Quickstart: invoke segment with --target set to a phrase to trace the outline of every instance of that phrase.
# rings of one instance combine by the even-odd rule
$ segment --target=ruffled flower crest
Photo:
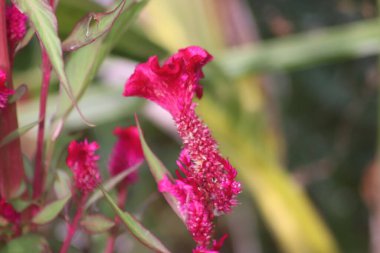
[[[137,96],[146,98],[158,104],[170,112],[173,116],[178,114],[183,110],[191,105],[194,93],[200,98],[202,95],[202,88],[198,82],[203,76],[202,68],[208,61],[212,60],[212,56],[207,52],[201,48],[193,46],[181,50],[176,54],[171,57],[160,67],[157,56],[150,57],[148,61],[137,66],[135,71],[128,81],[123,94],[125,96]]]

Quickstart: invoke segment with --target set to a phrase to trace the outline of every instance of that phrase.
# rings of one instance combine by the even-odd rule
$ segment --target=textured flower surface
[[[7,33],[10,48],[12,52],[14,51],[17,45],[24,37],[26,33],[26,26],[27,16],[22,13],[16,6],[12,4],[12,5],[8,6],[6,10]]]
[[[115,128],[113,133],[118,139],[114,146],[109,164],[110,175],[114,176],[142,162],[144,158],[143,152],[140,141],[139,136],[138,130],[136,126],[132,126],[124,128],[119,127]],[[138,178],[138,174],[136,170],[126,177],[120,185],[125,187],[125,184],[129,184],[134,183]]]
[[[8,101],[8,97],[13,94],[14,94],[14,92],[13,90],[6,87],[6,81],[7,77],[5,72],[4,71],[0,69],[0,109],[5,108],[7,104]]]
[[[217,252],[214,247],[210,247],[213,227],[211,222],[215,216],[230,212],[232,207],[237,204],[236,198],[241,190],[240,183],[235,180],[237,173],[228,160],[221,156],[216,142],[213,138],[209,129],[195,113],[196,104],[193,100],[194,95],[201,99],[202,91],[199,81],[203,76],[202,67],[213,58],[206,50],[196,46],[192,46],[180,50],[172,56],[160,67],[157,56],[152,57],[145,63],[139,64],[133,74],[126,83],[124,91],[124,96],[137,96],[146,98],[158,104],[171,113],[177,127],[178,132],[183,141],[183,149],[177,163],[180,169],[177,174],[179,179],[172,183],[165,178],[160,184],[160,190],[171,193],[178,201],[181,210],[186,218],[186,224],[194,239],[198,243],[197,252]]]
[[[100,176],[97,165],[97,161],[100,157],[95,154],[95,152],[100,146],[95,142],[88,143],[86,139],[83,142],[79,142],[73,141],[69,144],[68,150],[68,154],[66,162],[69,168],[73,171],[75,183],[77,188],[83,192],[86,193],[90,192],[99,185],[101,181]]]

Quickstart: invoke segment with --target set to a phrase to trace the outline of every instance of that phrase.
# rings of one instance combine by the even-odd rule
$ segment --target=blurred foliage
[[[245,190],[239,205],[231,216],[219,220],[217,231],[229,232],[230,236],[222,252],[345,252],[352,253],[369,251],[369,214],[361,195],[362,177],[375,155],[378,71],[376,56],[380,49],[380,35],[375,3],[369,0],[355,1],[346,0],[332,1],[271,0],[265,1],[217,1],[151,0],[136,24],[120,36],[112,51],[112,57],[125,58],[134,61],[142,61],[155,54],[162,59],[179,48],[192,44],[203,46],[215,56],[215,62],[206,68],[205,96],[199,103],[199,111],[220,144],[221,150],[238,169]],[[179,148],[177,140],[148,114],[141,100],[121,97],[123,81],[113,88],[100,73],[88,88],[79,104],[83,112],[97,127],[88,129],[74,111],[68,119],[61,139],[56,145],[53,166],[64,167],[65,147],[69,138],[85,137],[100,142],[100,162],[103,178],[108,178],[107,163],[115,138],[111,135],[114,126],[134,124],[133,113],[138,111],[146,138],[152,149],[168,168],[174,170]],[[136,215],[172,252],[189,252],[193,245],[183,225],[158,194],[152,177],[145,164],[141,170],[139,183],[132,187],[129,193],[126,209]],[[34,40],[17,56],[15,79],[17,85],[26,81],[30,92],[19,104],[21,126],[36,120],[38,113],[38,93],[40,82],[38,42]],[[61,0],[57,9],[59,37],[65,39],[76,23],[89,12],[103,10],[101,6],[88,0]],[[127,252],[149,252],[124,234],[119,245]],[[32,157],[35,134],[32,130],[22,139],[26,156]],[[102,252],[106,235],[93,237],[93,248],[80,248],[94,252]],[[57,85],[52,85],[47,114],[52,115],[56,108]],[[103,200],[95,207],[112,217],[112,211]],[[49,235],[48,241],[56,251],[60,244],[56,235]]]

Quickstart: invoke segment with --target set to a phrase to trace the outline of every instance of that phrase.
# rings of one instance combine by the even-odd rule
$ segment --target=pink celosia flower
[[[12,4],[12,5],[7,7],[6,10],[7,33],[7,34],[9,45],[11,51],[12,53],[15,49],[18,43],[22,40],[26,33],[26,26],[27,16],[22,13],[16,6]]]
[[[101,180],[97,165],[97,161],[100,157],[95,154],[95,152],[100,146],[95,142],[88,143],[85,139],[83,142],[72,141],[68,148],[68,154],[66,162],[69,168],[73,171],[75,183],[77,188],[83,192],[86,193],[90,192],[99,185]]]
[[[118,138],[113,149],[110,160],[109,165],[110,175],[114,176],[118,174],[127,169],[129,169],[134,166],[143,161],[144,157],[139,136],[138,130],[136,126],[133,126],[124,128],[119,127],[115,128],[114,133]],[[138,175],[137,171],[134,171],[126,177],[123,181],[121,185],[124,186],[128,184],[136,182]]]
[[[13,90],[6,87],[5,85],[7,77],[5,72],[4,71],[0,69],[0,109],[5,108],[7,104],[8,98],[10,95],[14,94],[14,92]]]
[[[177,163],[184,177],[178,173],[179,179],[170,187],[161,187],[161,191],[167,191],[174,195],[182,206],[183,202],[175,189],[185,187],[181,184],[191,185],[192,194],[187,186],[187,195],[192,196],[193,201],[202,205],[207,211],[207,228],[211,222],[213,217],[230,212],[232,207],[237,204],[236,197],[241,190],[240,182],[234,181],[237,173],[228,161],[220,155],[216,142],[213,138],[209,129],[195,113],[196,104],[193,100],[194,94],[201,98],[202,90],[199,81],[203,76],[202,67],[212,59],[211,55],[200,47],[193,46],[181,50],[168,59],[161,67],[156,56],[152,57],[146,62],[138,65],[134,73],[127,82],[123,94],[127,96],[137,96],[152,100],[170,112],[174,119],[180,136],[184,144],[183,150]],[[202,250],[210,243],[202,242],[211,239],[212,228],[209,234],[199,241],[195,236],[195,232],[189,229]],[[189,212],[189,208],[183,208],[188,220],[193,218]],[[189,206],[195,206],[199,209],[198,204],[193,204]],[[163,181],[162,185],[167,185],[167,181]]]

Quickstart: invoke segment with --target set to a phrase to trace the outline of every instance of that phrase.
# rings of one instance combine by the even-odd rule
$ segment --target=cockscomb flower
[[[216,142],[213,138],[209,129],[195,113],[196,103],[193,102],[194,95],[201,96],[203,90],[198,81],[203,77],[202,67],[213,58],[208,52],[201,48],[196,46],[193,46],[180,50],[166,61],[161,67],[156,56],[151,57],[146,63],[139,64],[133,74],[126,83],[123,96],[137,96],[146,98],[155,102],[170,112],[175,121],[179,134],[183,141],[184,149],[188,156],[189,164],[182,169],[187,178],[192,178],[202,190],[204,195],[212,206],[212,210],[215,215],[219,215],[230,211],[232,206],[236,205],[236,197],[240,190],[240,184],[235,179],[237,173],[227,160],[220,155]]]
[[[12,53],[15,49],[17,45],[24,37],[26,33],[26,26],[27,16],[22,13],[16,6],[12,4],[6,8],[6,18],[7,30],[7,34],[9,45],[11,51]]]
[[[198,249],[204,251],[209,248],[212,231],[212,221],[215,216],[230,212],[232,207],[237,204],[236,198],[241,190],[240,183],[235,180],[237,173],[228,160],[220,155],[217,144],[208,128],[195,113],[196,103],[192,102],[195,94],[200,99],[202,95],[202,87],[198,82],[203,76],[202,67],[212,59],[211,55],[201,47],[193,46],[180,50],[172,56],[160,67],[157,56],[152,57],[146,62],[138,65],[133,74],[126,83],[123,96],[138,96],[151,100],[170,112],[174,120],[179,134],[183,141],[183,149],[177,163],[180,169],[177,174],[180,179],[171,184],[165,179],[160,183],[160,190],[168,192],[175,196],[186,219],[186,224],[194,239],[198,244]],[[200,218],[196,221],[202,221],[202,227],[198,224],[193,231],[192,227],[193,223],[190,219],[197,218],[190,213],[195,209]],[[196,228],[203,234],[200,240],[196,235]],[[186,192],[186,203],[180,195]]]
[[[6,87],[6,83],[7,77],[6,72],[0,69],[0,109],[2,109],[6,107],[8,101],[8,97],[13,94],[14,94],[14,92],[13,90]]]
[[[66,162],[68,166],[72,171],[74,175],[74,180],[77,188],[84,193],[87,193],[92,191],[100,184],[101,180],[97,165],[97,162],[99,158],[94,152],[100,147],[96,142],[89,143],[86,139],[82,142],[72,141],[69,145],[68,150],[68,154]]]
[[[109,164],[109,170],[111,175],[114,176],[142,162],[144,158],[143,152],[139,136],[138,130],[136,126],[132,126],[124,128],[119,127],[115,128],[113,133],[118,139],[114,146]],[[126,177],[120,185],[125,186],[126,184],[130,184],[136,182],[138,178],[138,172],[134,171]]]

